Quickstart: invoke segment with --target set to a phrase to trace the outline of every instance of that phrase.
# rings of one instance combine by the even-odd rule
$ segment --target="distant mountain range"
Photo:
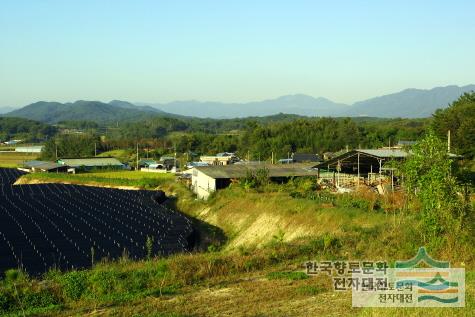
[[[468,85],[463,87],[455,86],[438,87],[429,90],[419,89],[407,89],[400,92],[373,98],[357,102],[352,105],[337,103],[325,98],[316,98],[301,94],[284,96],[274,99],[257,102],[241,103],[229,103],[189,101],[179,101],[163,104],[136,103],[143,106],[147,105],[171,113],[197,117],[226,118],[270,115],[280,113],[294,114],[306,116],[365,116],[389,118],[393,117],[414,118],[429,117],[436,109],[445,107],[466,92],[475,91],[475,85]]]
[[[344,116],[357,117],[364,116],[388,118],[396,117],[407,118],[416,118],[429,117],[437,109],[446,107],[466,92],[475,91],[475,85],[468,85],[463,87],[455,86],[437,87],[429,90],[419,89],[407,89],[400,92],[373,98],[357,102],[352,105],[337,103],[322,97],[316,98],[302,94],[290,95],[264,101],[244,103],[231,103],[188,101],[178,101],[162,104],[140,103],[134,104],[126,101],[114,100],[108,103],[96,101],[77,101],[73,103],[43,102],[43,101],[34,103],[20,109],[9,112],[3,116],[27,118],[48,123],[54,123],[71,120],[89,120],[103,123],[121,121],[139,121],[153,116],[176,117],[182,116],[208,118],[232,118],[256,116],[267,116],[282,113],[306,116],[329,116],[340,117]]]
[[[12,107],[0,107],[0,115],[3,114],[10,112],[16,109]]]
[[[243,103],[202,102],[193,100],[189,101],[179,101],[163,104],[157,104],[137,103],[138,105],[149,106],[168,112],[182,115],[205,118],[232,118],[258,116],[266,116],[280,113],[293,114],[308,116],[337,116],[343,113],[349,109],[348,105],[337,103],[322,97],[316,98],[306,95],[300,94],[284,96],[274,99],[255,102]]]
[[[429,117],[439,108],[445,108],[451,103],[457,99],[466,92],[475,91],[475,85],[469,85],[461,87],[453,85],[454,86],[438,87],[429,90],[415,89],[407,89],[400,92],[373,98],[367,100],[354,103],[344,115],[353,116],[392,117],[416,118]]]

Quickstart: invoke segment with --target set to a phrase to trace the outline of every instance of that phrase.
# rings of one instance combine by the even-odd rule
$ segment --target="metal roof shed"
[[[317,168],[325,170],[338,170],[349,173],[356,172],[363,173],[374,172],[378,172],[382,166],[383,163],[391,160],[401,160],[406,158],[409,154],[408,152],[400,149],[359,149],[357,150],[352,150],[337,156],[325,162],[316,165]]]
[[[115,158],[109,157],[94,157],[92,158],[63,158],[58,160],[57,163],[64,165],[69,165],[67,166],[78,168],[82,167],[89,168],[97,168],[108,167],[123,168],[126,166]]]

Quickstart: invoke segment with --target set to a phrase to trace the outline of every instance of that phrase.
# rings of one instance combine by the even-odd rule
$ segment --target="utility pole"
[[[94,149],[95,153],[95,158],[97,155],[97,144],[95,141],[94,145],[95,147],[95,151]]]
[[[137,141],[136,150],[136,169],[138,172],[139,168],[139,146]]]
[[[360,153],[358,150],[357,159],[357,171],[358,175],[357,186],[358,188],[360,184]]]
[[[451,147],[451,132],[449,129],[447,134],[449,135],[447,136],[448,142],[447,140],[448,153],[450,153]]]

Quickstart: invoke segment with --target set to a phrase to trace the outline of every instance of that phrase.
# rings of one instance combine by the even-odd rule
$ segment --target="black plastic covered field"
[[[55,184],[29,185],[12,185],[22,173],[16,169],[0,169],[0,272],[10,268],[21,268],[31,274],[38,274],[46,271],[50,268],[55,267],[63,270],[67,269],[88,267],[104,258],[115,259],[126,253],[132,260],[147,257],[146,237],[153,237],[153,255],[164,255],[187,251],[189,247],[187,239],[192,233],[191,221],[183,215],[163,207],[154,200],[154,192],[123,190],[71,185]]]

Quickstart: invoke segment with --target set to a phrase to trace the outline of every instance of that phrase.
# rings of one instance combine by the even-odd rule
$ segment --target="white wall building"
[[[243,178],[249,175],[249,173],[254,173],[260,169],[266,169],[268,172],[268,177],[272,180],[285,181],[293,177],[318,176],[318,170],[312,168],[314,164],[297,164],[281,164],[277,165],[265,164],[260,164],[244,165],[236,164],[216,166],[204,166],[194,167],[192,171],[192,191],[201,199],[207,199],[211,193],[217,190],[228,187],[233,181]]]

